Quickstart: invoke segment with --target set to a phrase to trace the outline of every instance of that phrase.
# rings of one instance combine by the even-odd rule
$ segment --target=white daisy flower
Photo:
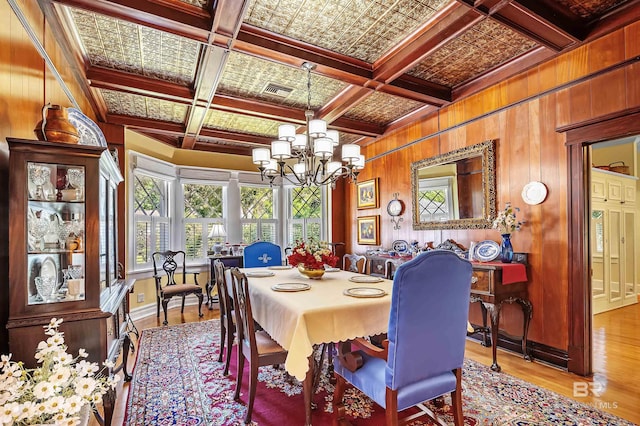
[[[45,399],[50,397],[54,395],[55,391],[54,385],[50,383],[45,381],[46,382],[40,382],[35,385],[33,391],[35,397],[39,399]]]

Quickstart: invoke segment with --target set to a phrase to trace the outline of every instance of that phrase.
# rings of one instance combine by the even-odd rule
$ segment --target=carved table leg
[[[492,344],[489,340],[488,332],[489,328],[487,326],[487,309],[482,301],[480,299],[480,303],[482,314],[483,328],[482,332],[483,336],[482,346],[488,347]]]
[[[303,389],[305,409],[305,426],[311,426],[313,404],[312,399],[314,388],[313,390],[314,374],[314,367],[315,361],[312,353],[309,358],[309,369],[307,372],[305,379],[303,383]]]
[[[132,380],[132,375],[128,373],[127,368],[128,360],[128,356],[131,344],[131,340],[128,333],[124,335],[123,344],[122,354],[123,358],[123,367],[124,381],[128,382]]]
[[[490,369],[497,372],[501,371],[501,367],[497,364],[497,348],[499,328],[499,318],[500,314],[501,304],[496,305],[489,303],[482,303],[490,314],[491,326],[491,339],[492,353],[493,361]]]
[[[523,312],[523,328],[522,345],[522,349],[523,355],[525,360],[531,361],[532,359],[528,351],[527,342],[529,325],[532,317],[532,305],[527,299],[517,298],[516,301],[521,307]]]

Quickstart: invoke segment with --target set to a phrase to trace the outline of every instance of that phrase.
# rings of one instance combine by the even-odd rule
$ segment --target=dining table
[[[366,337],[387,332],[391,302],[392,280],[345,271],[335,268],[328,269],[320,280],[313,280],[302,276],[297,268],[274,266],[264,268],[240,268],[247,276],[252,309],[254,318],[267,333],[288,352],[284,367],[287,372],[303,383],[305,410],[305,424],[311,426],[314,367],[313,355],[315,347],[322,344],[343,342],[359,337]]]

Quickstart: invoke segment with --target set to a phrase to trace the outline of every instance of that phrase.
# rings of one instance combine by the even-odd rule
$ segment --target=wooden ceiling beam
[[[271,142],[273,138],[255,135],[243,134],[227,131],[213,129],[207,128],[203,128],[199,136],[210,139],[217,139],[225,141],[236,142],[240,142],[270,146]]]
[[[201,151],[217,153],[250,156],[253,148],[249,146],[226,145],[208,141],[198,140],[195,149]]]
[[[147,0],[51,0],[60,4],[89,11],[138,24],[205,43],[209,40],[212,23],[212,17],[197,11],[203,11],[184,2],[173,2],[176,6],[171,8],[164,3]]]
[[[437,106],[443,106],[451,102],[452,97],[450,88],[442,85],[430,82],[406,74],[386,85],[380,86],[379,91],[390,94]]]
[[[330,101],[326,105],[316,112],[316,117],[323,119],[330,123],[340,117],[349,110],[372,94],[374,90],[353,85],[349,85],[340,93]]]
[[[187,118],[185,134],[181,141],[183,149],[193,149],[204,124],[205,119],[213,100],[218,84],[223,73],[229,54],[229,49],[210,44],[204,47],[196,77],[194,90],[195,96]],[[236,37],[241,25],[245,9],[249,1],[231,0],[223,0],[216,3],[215,16],[211,24],[209,44],[213,42],[217,31],[223,30],[224,34],[230,36],[232,40]]]
[[[157,120],[130,116],[118,114],[107,114],[106,123],[126,126],[124,127],[153,131],[157,133],[171,135],[179,135],[184,133],[184,125],[182,124]]]
[[[342,116],[332,121],[329,127],[336,130],[342,131],[346,133],[357,134],[363,136],[376,137],[381,136],[384,132],[384,127],[374,123],[370,123],[352,119]]]
[[[585,29],[580,22],[568,15],[552,1],[542,0],[485,0],[481,1],[465,0],[458,1],[495,20],[524,36],[546,47],[558,52],[584,39],[585,35]]]
[[[191,103],[194,97],[193,92],[189,87],[174,83],[116,70],[92,66],[87,69],[85,73],[91,87],[120,91],[124,91],[145,96],[149,96],[174,102],[185,103]]]
[[[217,93],[214,97],[212,104],[212,108],[218,110],[236,113],[263,118],[285,121],[297,124],[306,124],[304,111],[299,109],[271,104],[257,100],[241,98]]]
[[[356,60],[352,58],[257,28],[243,23],[236,41],[232,45],[233,50],[265,59],[274,62],[299,68],[303,62],[311,62],[316,64],[315,73],[353,85],[379,90],[388,93],[393,93],[416,100],[441,105],[448,102],[448,88],[421,80],[420,85],[412,86],[403,83],[397,84],[397,80],[403,80],[410,76],[404,75],[388,83],[374,79],[371,65],[365,62]],[[387,86],[394,83],[398,86],[403,87],[402,91]]]
[[[484,18],[483,14],[474,9],[467,7],[460,3],[452,2],[431,19],[430,19],[411,35],[404,40],[388,53],[383,56],[373,64],[373,78],[378,81],[388,83],[396,79],[417,65],[436,50],[455,38]]]

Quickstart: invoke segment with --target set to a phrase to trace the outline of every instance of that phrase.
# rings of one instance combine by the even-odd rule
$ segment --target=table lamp
[[[221,238],[226,237],[226,231],[223,224],[219,223],[214,223],[208,237],[210,239],[215,238],[215,243],[213,247],[215,256],[220,256],[222,248]]]

